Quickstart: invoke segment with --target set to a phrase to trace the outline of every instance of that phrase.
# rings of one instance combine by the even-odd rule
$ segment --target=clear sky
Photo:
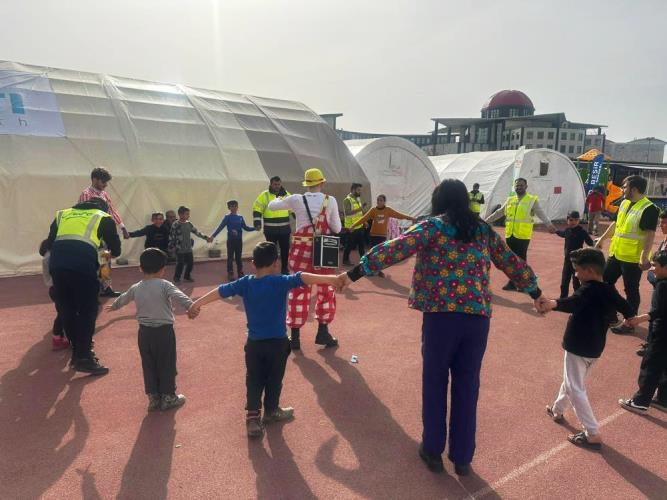
[[[0,59],[210,88],[301,101],[319,113],[344,112],[338,126],[350,130],[396,133],[422,133],[432,129],[431,117],[476,117],[488,96],[503,88],[522,89],[532,100],[538,113],[565,112],[569,120],[609,125],[608,137],[619,142],[652,135],[667,141],[667,0],[494,0],[368,0],[110,0],[5,0],[1,1]]]

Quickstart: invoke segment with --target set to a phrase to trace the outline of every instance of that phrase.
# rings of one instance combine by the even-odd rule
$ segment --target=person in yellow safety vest
[[[365,225],[358,228],[352,228],[362,217],[367,205],[361,201],[361,193],[362,185],[358,183],[353,183],[350,188],[350,192],[343,201],[343,216],[344,214],[343,225],[346,233],[346,239],[343,256],[343,265],[351,265],[350,258],[351,251],[356,247],[360,258],[365,254]]]
[[[485,203],[484,196],[479,190],[479,183],[474,183],[472,191],[469,192],[470,206],[471,210],[475,213],[479,215],[481,212],[481,205]]]
[[[541,207],[537,195],[527,194],[527,181],[523,178],[516,178],[514,185],[515,194],[510,196],[500,208],[486,218],[486,222],[490,223],[505,216],[505,239],[510,249],[523,260],[527,260],[527,251],[532,236],[534,221],[533,216],[537,215],[547,226],[550,233],[554,234],[557,230]],[[516,290],[515,284],[509,281],[502,290]]]
[[[253,223],[255,230],[259,231],[262,227],[262,219],[264,226],[264,233],[266,240],[274,243],[279,246],[281,262],[281,274],[289,274],[288,263],[290,244],[291,227],[290,226],[290,210],[270,210],[268,206],[270,202],[277,198],[281,198],[291,195],[283,188],[280,176],[275,176],[270,179],[270,184],[268,189],[260,193],[253,205]]]
[[[613,286],[622,275],[627,300],[632,307],[636,316],[640,303],[640,297],[639,288],[642,272],[650,268],[650,253],[654,240],[660,211],[645,195],[647,180],[639,175],[632,175],[624,179],[622,187],[624,199],[620,205],[617,218],[596,242],[596,247],[600,248],[605,239],[612,237],[609,251],[609,255],[603,275],[603,280]],[[612,328],[612,332],[619,334],[633,333],[634,327],[620,325]]]
[[[121,250],[121,244],[114,220],[107,212],[109,206],[102,198],[92,198],[67,209],[58,211],[52,223],[45,247],[50,251],[49,267],[55,290],[55,296],[65,329],[71,337],[73,351],[72,364],[77,371],[100,375],[108,373],[109,369],[102,365],[91,350],[91,343],[98,311],[98,270],[99,264],[98,249],[103,241],[113,257],[119,257]]]

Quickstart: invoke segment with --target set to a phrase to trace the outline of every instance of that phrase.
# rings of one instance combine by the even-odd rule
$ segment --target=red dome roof
[[[501,90],[490,97],[484,105],[482,109],[483,110],[494,108],[509,106],[514,107],[527,107],[534,111],[534,105],[528,96],[524,93],[518,90]]]

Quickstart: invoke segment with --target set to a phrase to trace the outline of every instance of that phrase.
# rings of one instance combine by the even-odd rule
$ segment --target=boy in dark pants
[[[626,321],[627,326],[634,327],[643,322],[649,321],[649,329],[648,344],[642,360],[638,382],[639,388],[631,399],[620,399],[619,403],[623,408],[636,413],[643,414],[647,412],[650,406],[667,412],[667,251],[662,250],[655,253],[652,257],[656,281],[651,301],[651,309],[649,313],[641,315]]]
[[[253,261],[256,268],[256,275],[245,276],[231,283],[223,284],[209,292],[194,303],[189,313],[192,318],[197,315],[201,307],[217,300],[238,295],[242,296],[247,317],[248,337],[245,349],[247,400],[246,428],[249,437],[262,437],[265,423],[293,419],[294,411],[292,407],[280,408],[279,402],[286,363],[291,351],[285,323],[288,291],[306,285],[323,284],[339,287],[339,278],[332,275],[319,275],[300,272],[290,275],[280,275],[281,267],[278,257],[278,249],[275,243],[266,241],[258,244],[253,251]],[[261,420],[262,394],[264,392],[264,418]]]
[[[238,278],[244,277],[242,259],[242,252],[243,248],[242,231],[256,231],[253,227],[247,226],[242,216],[238,214],[238,202],[235,200],[230,200],[227,204],[230,213],[225,216],[220,224],[210,238],[213,239],[227,226],[227,265],[228,281],[234,280],[233,269],[233,262],[236,261],[237,273]]]
[[[194,234],[210,243],[213,239],[206,236],[199,232],[189,220],[190,213],[190,209],[182,205],[178,210],[179,219],[172,224],[169,239],[169,250],[175,253],[177,258],[177,263],[174,278],[174,283],[179,283],[181,279],[181,275],[185,267],[184,277],[185,281],[190,282],[194,281],[190,275],[194,265],[193,256],[193,241],[190,234]]]
[[[130,232],[129,234],[130,238],[140,237],[145,236],[145,241],[144,248],[158,248],[164,252],[168,252],[168,247],[170,231],[171,226],[166,225],[165,222],[164,215],[160,212],[156,212],[151,215],[151,221],[152,223],[139,230]]]
[[[632,316],[633,310],[629,303],[619,295],[614,286],[602,281],[605,258],[601,251],[596,249],[580,249],[572,252],[571,256],[577,277],[583,284],[572,296],[555,300],[546,300],[539,308],[541,312],[555,310],[571,314],[567,324],[563,339],[562,346],[565,351],[562,383],[558,395],[552,404],[546,407],[547,414],[554,422],[562,422],[565,410],[571,405],[584,430],[568,436],[568,440],[578,446],[600,450],[602,443],[599,427],[587,395],[586,381],[593,366],[600,357],[605,347],[607,330],[611,320],[617,311],[621,312],[625,318]]]
[[[176,368],[176,345],[173,324],[172,299],[176,300],[183,308],[189,311],[193,303],[191,299],[171,283],[163,279],[168,256],[158,248],[148,248],[140,255],[140,266],[144,275],[141,281],[133,285],[110,305],[105,308],[109,311],[117,310],[133,301],[136,305],[136,317],[139,323],[138,342],[142,362],[145,390],[149,400],[148,411],[164,410],[181,406],[187,401],[182,394],[176,394],[175,378],[177,373]]]
[[[570,252],[583,248],[584,242],[591,246],[595,245],[589,234],[580,225],[580,216],[578,211],[570,211],[567,216],[567,228],[564,230],[559,230],[554,233],[565,239],[564,246],[564,258],[560,291],[560,299],[566,298],[569,294],[569,285],[572,280],[574,292],[580,287],[580,283],[578,279],[575,275],[574,267],[570,258]]]

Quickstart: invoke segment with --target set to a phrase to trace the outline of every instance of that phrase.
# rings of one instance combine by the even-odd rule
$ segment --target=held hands
[[[545,314],[550,311],[554,309],[557,305],[555,300],[550,300],[543,295],[534,300],[535,309],[541,314]]]
[[[553,224],[548,227],[548,232],[551,234],[555,234],[557,230],[557,229]]]
[[[206,238],[206,241],[209,243],[211,243],[215,240],[211,237],[207,237],[209,238]]]
[[[336,276],[336,285],[333,286],[336,288],[336,291],[340,292],[346,289],[352,282],[345,271],[342,273]]]
[[[130,239],[130,237],[129,233],[125,227],[121,227],[122,235],[123,233],[123,238],[127,240],[128,239]]]
[[[188,309],[187,314],[189,319],[195,319],[199,314],[201,310],[201,306],[196,303],[198,302],[194,302],[192,306]]]
[[[650,262],[647,260],[642,260],[639,265],[639,266],[642,271],[646,271],[650,269],[652,267]]]

